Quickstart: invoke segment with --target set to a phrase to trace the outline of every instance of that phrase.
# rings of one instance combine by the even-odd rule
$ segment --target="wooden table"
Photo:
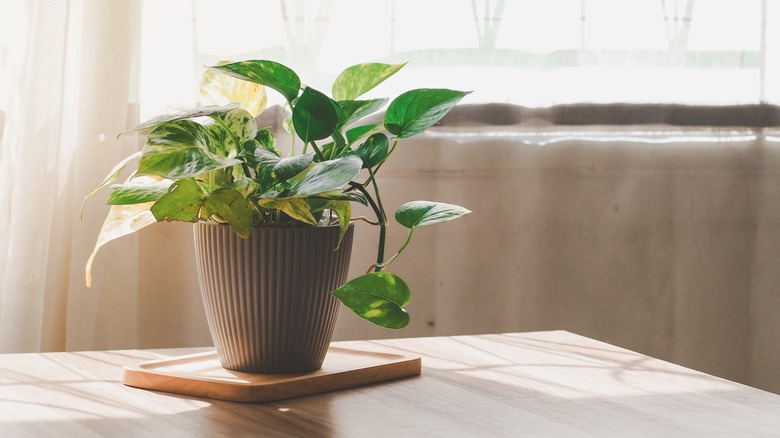
[[[612,436],[705,437],[780,436],[780,396],[741,385],[567,332],[544,332],[337,343],[346,347],[422,354],[423,360],[422,376],[375,385],[264,404],[241,404],[141,390],[121,385],[122,365],[200,351],[192,349],[24,354],[0,355],[0,436],[78,436],[232,437],[245,436],[358,437],[502,437],[539,436],[543,437]]]

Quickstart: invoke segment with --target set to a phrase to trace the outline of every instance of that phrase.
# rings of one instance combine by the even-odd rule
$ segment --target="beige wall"
[[[780,268],[780,148],[777,142],[752,137],[749,132],[734,136],[673,129],[672,137],[658,135],[673,128],[660,126],[653,135],[641,137],[591,130],[586,137],[566,133],[544,137],[507,128],[445,128],[402,144],[381,174],[385,205],[390,212],[407,200],[428,199],[461,204],[474,211],[468,218],[418,230],[408,252],[393,267],[413,288],[412,324],[400,333],[375,328],[342,310],[335,338],[346,339],[565,329],[734,380],[780,392],[780,317]],[[190,226],[168,224],[141,233],[140,249],[154,256],[141,261],[142,297],[160,310],[144,314],[140,339],[144,346],[196,345],[209,343],[195,280]],[[375,229],[359,223],[351,275],[363,273],[374,257]],[[398,226],[392,226],[388,254],[401,243],[405,232]],[[176,275],[165,271],[172,264],[177,265]]]

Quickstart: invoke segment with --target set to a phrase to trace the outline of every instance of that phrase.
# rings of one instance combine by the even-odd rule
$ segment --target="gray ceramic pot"
[[[228,226],[199,222],[194,226],[197,265],[203,301],[210,331],[223,367],[232,370],[261,373],[291,373],[313,371],[321,367],[331,339],[340,303],[328,293],[346,281],[351,252],[354,226],[350,226],[338,251],[334,251],[338,241],[339,227],[256,227],[248,239],[239,238]]]

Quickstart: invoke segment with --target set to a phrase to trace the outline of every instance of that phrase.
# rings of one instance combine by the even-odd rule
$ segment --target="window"
[[[384,96],[409,87],[440,86],[474,91],[465,102],[505,102],[528,106],[547,106],[560,103],[591,102],[726,104],[780,102],[780,7],[777,0],[551,0],[394,0],[370,3],[359,0],[309,0],[266,2],[249,0],[197,1],[144,2],[144,32],[142,66],[142,117],[156,114],[170,106],[190,105],[197,100],[197,80],[204,67],[225,59],[273,59],[293,67],[313,87],[327,90],[340,69],[358,62],[410,62],[406,68],[376,93]]]

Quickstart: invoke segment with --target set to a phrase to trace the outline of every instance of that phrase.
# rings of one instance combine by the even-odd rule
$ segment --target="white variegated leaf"
[[[150,209],[154,202],[149,203],[126,205],[116,205],[112,206],[99,234],[96,245],[87,262],[86,267],[86,281],[87,287],[91,287],[92,280],[91,275],[91,268],[95,257],[100,248],[109,242],[119,238],[133,233],[147,226],[157,222]]]
[[[203,97],[211,103],[218,105],[223,105],[231,103],[238,103],[240,107],[256,118],[265,109],[267,102],[267,97],[265,89],[263,85],[243,80],[220,73],[208,68],[201,77],[200,86],[200,92]],[[229,62],[223,61],[218,64],[223,66]]]

